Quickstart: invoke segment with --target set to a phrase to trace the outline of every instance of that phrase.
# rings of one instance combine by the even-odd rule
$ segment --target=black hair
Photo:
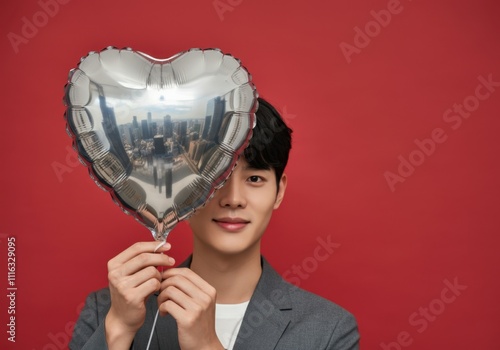
[[[262,98],[258,98],[259,105],[256,114],[256,125],[253,131],[253,135],[244,153],[245,158],[251,167],[258,169],[263,169],[267,170],[272,169],[275,171],[277,186],[279,189],[279,184],[285,168],[287,164],[291,147],[291,138],[292,130],[285,123],[283,119],[276,109],[268,102]]]

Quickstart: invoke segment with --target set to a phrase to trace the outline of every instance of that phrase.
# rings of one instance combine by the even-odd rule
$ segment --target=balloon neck
[[[170,230],[167,231],[163,233],[156,232],[155,230],[151,230],[151,233],[153,237],[156,241],[162,242],[166,242],[169,234],[170,232]]]

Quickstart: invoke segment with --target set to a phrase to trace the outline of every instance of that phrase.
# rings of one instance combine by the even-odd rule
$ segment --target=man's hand
[[[177,322],[179,343],[182,350],[214,350],[223,348],[216,334],[215,327],[215,316],[216,290],[199,276],[191,270],[187,268],[173,268],[163,272],[163,281],[161,284],[161,292],[158,298],[159,311],[161,315],[170,314]]]
[[[155,249],[158,245],[157,241],[136,243],[112,259],[108,263],[108,276],[111,299],[111,306],[105,320],[106,339],[109,349],[129,349],[137,330],[141,327],[145,320],[146,312],[145,301],[148,296],[160,289],[161,275],[156,266],[172,266],[176,261],[164,254],[158,254],[170,250],[170,243],[163,244],[154,254]]]

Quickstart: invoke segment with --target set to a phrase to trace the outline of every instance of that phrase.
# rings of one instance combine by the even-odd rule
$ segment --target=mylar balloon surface
[[[157,59],[130,49],[108,48],[100,52],[92,52],[82,59],[77,68],[71,70],[65,89],[65,97],[67,128],[72,137],[80,158],[89,168],[89,172],[97,184],[110,192],[115,201],[126,213],[134,215],[136,219],[150,229],[156,240],[164,240],[174,226],[205,204],[229,176],[238,158],[248,143],[255,123],[255,112],[257,108],[257,93],[248,72],[237,59],[216,49],[191,49],[167,59]]]

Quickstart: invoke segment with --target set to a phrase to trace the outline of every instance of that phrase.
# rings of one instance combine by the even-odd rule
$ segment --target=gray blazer
[[[356,322],[353,315],[334,303],[299,288],[287,282],[262,258],[262,274],[246,311],[236,342],[234,350],[317,350],[321,349],[338,350],[359,350],[359,335]],[[90,294],[76,324],[69,347],[72,350],[86,349],[85,350],[107,349],[104,328],[104,319],[110,307],[110,296],[108,288]],[[178,342],[176,320],[168,315],[158,319],[149,349],[176,350],[180,349]],[[147,312],[145,323],[137,333],[131,349],[145,350],[148,342],[157,308],[156,295],[152,295],[146,302]],[[190,267],[191,257],[180,266]]]

